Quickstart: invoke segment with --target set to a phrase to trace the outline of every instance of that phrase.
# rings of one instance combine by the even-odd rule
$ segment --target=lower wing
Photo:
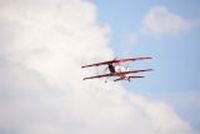
[[[137,73],[142,72],[151,71],[154,69],[147,69],[143,70],[136,70],[128,71],[117,73],[112,73],[100,75],[92,76],[83,78],[83,80],[91,79],[100,78],[107,77],[120,76],[132,73]]]
[[[112,73],[109,74],[99,75],[87,77],[83,78],[83,80],[92,79],[98,78],[107,77],[115,76],[115,74],[110,74]]]

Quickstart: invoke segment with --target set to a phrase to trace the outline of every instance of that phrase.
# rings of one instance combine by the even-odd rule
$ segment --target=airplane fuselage
[[[123,66],[110,64],[109,63],[108,68],[110,72],[110,73],[114,73],[115,74],[127,71],[129,71],[129,68],[126,68]],[[120,80],[124,79],[129,80],[129,74],[122,74],[118,76],[120,77],[119,80]]]
[[[115,66],[113,64],[109,64],[108,67],[108,68],[111,74],[112,73],[116,73]]]

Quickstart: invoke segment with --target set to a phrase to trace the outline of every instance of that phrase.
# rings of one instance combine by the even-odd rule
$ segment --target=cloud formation
[[[109,38],[108,30],[96,23],[96,8],[94,4],[88,1],[74,0],[25,0],[18,0],[14,2],[9,0],[7,1],[0,1],[0,28],[1,26],[0,37],[1,42],[0,49],[0,96],[0,133],[19,134],[64,134],[68,133],[73,134],[120,134],[124,133],[129,134],[135,133],[142,134],[153,134],[157,133],[162,134],[169,134],[173,133],[182,134],[190,134],[191,130],[188,124],[179,118],[170,106],[164,103],[154,101],[136,94],[127,92],[120,84],[112,83],[105,84],[100,80],[86,81],[82,81],[82,77],[91,73],[86,70],[81,70],[80,67],[83,63],[87,63],[107,59],[113,58],[113,50],[108,46]]]
[[[143,21],[143,29],[146,33],[151,34],[154,36],[171,35],[176,35],[181,33],[182,32],[186,31],[191,28],[195,26],[197,26],[197,22],[195,22],[191,20],[187,20],[176,14],[168,10],[166,7],[162,6],[154,6],[156,7],[152,7],[146,15]]]

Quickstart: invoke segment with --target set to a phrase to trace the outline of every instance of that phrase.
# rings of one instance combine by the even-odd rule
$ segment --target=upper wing
[[[122,59],[118,59],[113,62],[117,63],[126,62],[131,61],[144,60],[148,59],[152,59],[152,57],[139,57],[135,58],[130,58]]]
[[[131,73],[136,73],[149,71],[153,71],[153,69],[147,69],[143,70],[136,70],[128,71],[117,73],[112,73],[100,75],[92,76],[83,78],[83,80],[91,79],[98,78],[106,77],[119,76]]]
[[[94,66],[105,65],[114,63],[118,63],[131,61],[142,60],[149,59],[153,59],[150,57],[139,57],[135,58],[131,58],[121,59],[116,59],[108,61],[96,63],[82,66],[82,68],[90,67]]]
[[[87,65],[80,66],[83,68],[96,66],[103,65],[105,65],[113,63],[115,60],[111,60],[109,61],[101,62]]]

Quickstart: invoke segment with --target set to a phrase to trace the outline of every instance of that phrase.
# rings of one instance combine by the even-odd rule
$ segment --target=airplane
[[[125,67],[121,65],[121,63],[142,60],[152,59],[152,57],[136,57],[138,58],[133,58],[117,59],[96,63],[81,66],[82,68],[95,67],[106,65],[107,66],[106,70],[108,69],[110,73],[99,75],[91,76],[83,78],[83,80],[95,79],[96,78],[113,77],[117,77],[117,78],[113,80],[115,82],[123,80],[128,80],[130,82],[131,79],[142,78],[144,78],[144,76],[142,76],[130,75],[133,74],[142,72],[153,71],[153,69],[149,69],[135,70],[130,70],[130,69]],[[107,82],[106,80],[105,82]]]

